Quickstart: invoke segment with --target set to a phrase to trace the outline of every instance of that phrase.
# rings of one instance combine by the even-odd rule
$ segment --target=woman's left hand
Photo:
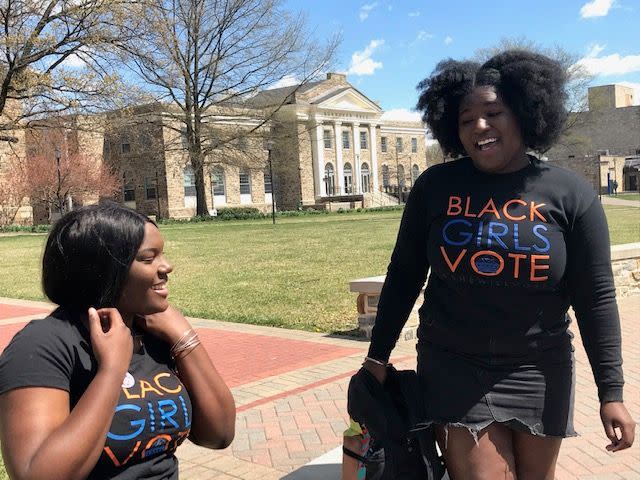
[[[609,402],[601,404],[600,413],[601,418],[607,437],[611,440],[611,444],[606,446],[607,450],[613,452],[626,449],[632,446],[634,440],[636,423],[632,418],[625,406],[622,402]],[[616,431],[619,430],[620,434]]]
[[[174,345],[184,334],[187,331],[192,328],[189,322],[180,311],[170,305],[169,308],[163,312],[153,314],[142,317],[136,317],[136,323],[140,328],[164,341],[170,346]]]

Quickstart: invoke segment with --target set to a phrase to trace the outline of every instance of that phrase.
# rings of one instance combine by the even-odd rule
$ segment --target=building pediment
[[[346,87],[336,92],[332,92],[310,102],[316,105],[319,110],[335,110],[343,112],[353,112],[375,114],[380,114],[382,111],[378,105],[356,90],[350,87]]]

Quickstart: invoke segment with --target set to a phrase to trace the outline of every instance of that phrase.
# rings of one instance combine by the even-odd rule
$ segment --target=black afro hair
[[[504,103],[508,105],[518,119],[524,144],[530,150],[543,151],[550,147],[559,137],[567,115],[565,107],[566,95],[566,72],[558,62],[546,56],[523,50],[508,50],[493,57],[483,64],[471,61],[444,60],[437,65],[431,76],[421,81],[417,87],[420,93],[417,107],[446,155],[454,157],[466,154],[458,136],[458,116],[460,103],[476,86],[493,86]]]

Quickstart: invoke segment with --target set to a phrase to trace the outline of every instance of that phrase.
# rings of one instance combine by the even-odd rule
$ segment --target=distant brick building
[[[550,161],[580,173],[594,183],[595,188],[606,194],[610,190],[612,182],[616,181],[619,185],[618,190],[634,191],[639,189],[638,174],[638,160],[640,156],[640,106],[633,104],[633,89],[620,85],[607,85],[588,88],[589,111],[570,114],[569,122],[574,123],[566,136],[556,145],[544,154]]]

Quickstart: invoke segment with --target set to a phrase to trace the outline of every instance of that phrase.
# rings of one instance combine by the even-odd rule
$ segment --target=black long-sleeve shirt
[[[420,312],[419,339],[470,355],[488,355],[532,358],[558,348],[570,348],[568,307],[573,306],[602,402],[622,400],[623,384],[620,329],[610,257],[610,246],[606,218],[596,194],[590,185],[573,173],[530,157],[531,163],[522,170],[506,174],[489,174],[476,169],[468,157],[430,168],[416,181],[407,203],[381,295],[369,352],[370,357],[387,361],[429,272],[430,276]]]

